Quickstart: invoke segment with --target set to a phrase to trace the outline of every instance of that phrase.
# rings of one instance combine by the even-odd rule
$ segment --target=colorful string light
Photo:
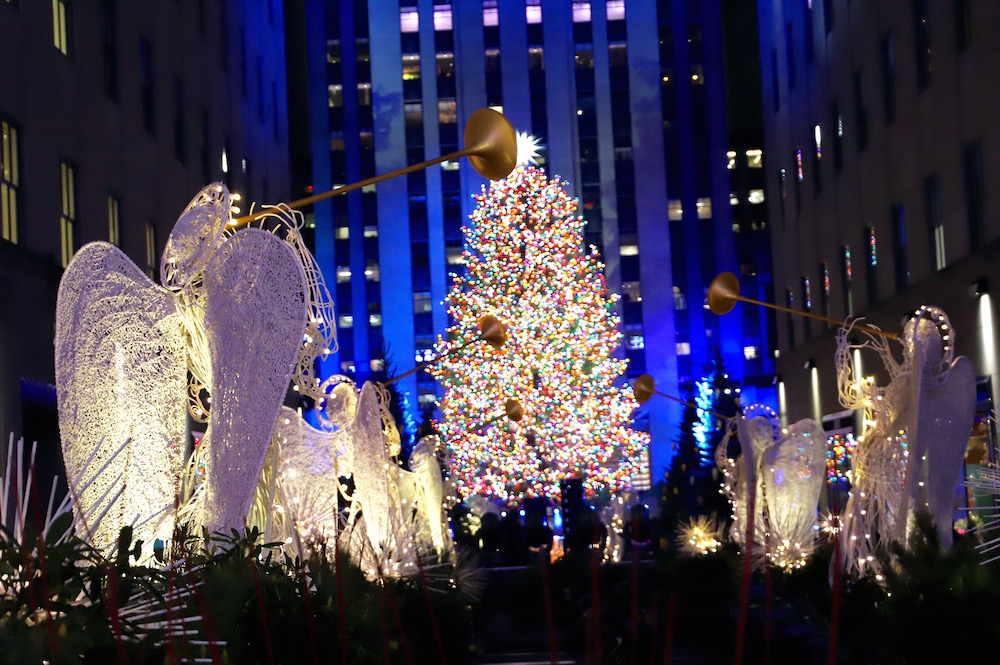
[[[587,496],[608,495],[628,490],[631,477],[644,472],[639,454],[648,443],[648,436],[629,428],[636,404],[631,388],[618,389],[613,382],[626,371],[627,361],[612,355],[622,341],[619,316],[612,309],[619,296],[608,293],[597,248],[582,251],[584,218],[576,216],[577,202],[566,195],[558,178],[548,179],[542,169],[519,167],[505,180],[494,182],[478,196],[471,227],[462,228],[466,239],[464,275],[455,277],[447,301],[453,324],[437,345],[439,353],[473,338],[479,317],[490,314],[504,321],[509,341],[498,351],[485,344],[471,344],[435,365],[430,371],[443,387],[441,432],[448,443],[451,478],[460,496],[481,495],[514,504],[526,497],[546,496],[558,500],[560,480],[582,476]],[[518,423],[495,420],[510,397],[519,400],[524,414]]]

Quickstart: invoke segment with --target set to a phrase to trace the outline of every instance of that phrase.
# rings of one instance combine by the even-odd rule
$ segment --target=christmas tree
[[[630,478],[640,471],[639,454],[648,443],[648,436],[630,429],[631,416],[637,405],[630,388],[620,389],[613,382],[626,370],[626,361],[612,355],[620,343],[619,318],[612,309],[618,297],[608,293],[596,247],[582,251],[583,219],[575,214],[577,203],[566,194],[557,178],[549,180],[541,169],[520,166],[505,180],[494,182],[478,196],[471,227],[466,229],[465,274],[455,279],[447,300],[454,325],[448,329],[449,341],[439,340],[439,352],[474,339],[478,317],[493,314],[505,324],[509,341],[498,351],[485,344],[470,344],[441,361],[431,371],[443,386],[441,434],[448,445],[452,479],[462,498],[476,494],[515,503],[526,497],[546,496],[558,500],[560,479],[582,477],[587,496],[612,494],[629,488]],[[512,398],[519,401],[524,416],[517,423],[503,419],[505,401]]]

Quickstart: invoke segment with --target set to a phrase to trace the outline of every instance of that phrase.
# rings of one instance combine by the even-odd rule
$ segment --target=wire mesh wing
[[[306,323],[306,280],[300,263],[293,251],[278,237],[260,229],[247,229],[234,234],[217,250],[205,272],[206,307],[205,320],[213,378],[207,468],[208,481],[203,524],[212,532],[234,528],[241,533],[303,339]]]
[[[104,552],[115,543],[121,527],[133,523],[136,537],[151,545],[154,538],[169,537],[173,525],[169,516],[177,490],[186,423],[185,394],[186,368],[183,333],[172,295],[147,277],[124,253],[110,243],[98,242],[81,247],[67,268],[59,287],[56,318],[55,364],[62,452],[68,480],[76,496],[76,507],[95,547]],[[119,454],[114,451],[129,442]]]

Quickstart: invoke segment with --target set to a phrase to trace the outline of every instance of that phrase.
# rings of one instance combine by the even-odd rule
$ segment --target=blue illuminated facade
[[[661,391],[675,395],[721,353],[728,372],[739,381],[749,374],[771,377],[767,326],[756,311],[732,314],[722,322],[703,307],[706,286],[721,269],[742,273],[751,295],[763,297],[770,265],[746,246],[754,232],[766,233],[763,200],[751,203],[755,171],[729,164],[722,18],[719,2],[643,1],[490,0],[452,3],[439,0],[371,0],[357,3],[308,0],[302,23],[307,34],[311,184],[316,192],[457,150],[466,117],[482,106],[501,108],[517,130],[535,134],[545,148],[540,163],[550,174],[562,176],[588,222],[584,240],[601,248],[610,290],[624,295],[619,304],[631,378],[648,371]],[[341,350],[327,361],[324,371],[354,374],[359,380],[380,369],[383,347],[399,373],[429,356],[436,338],[449,325],[444,300],[453,274],[462,272],[462,228],[485,181],[465,162],[448,163],[317,205],[314,216],[317,259],[335,288]],[[668,463],[681,412],[672,402],[655,398],[644,407],[637,422],[652,434],[651,465],[654,480]],[[429,377],[419,374],[398,383],[414,414],[434,404],[438,387]],[[738,146],[744,161],[758,145]]]

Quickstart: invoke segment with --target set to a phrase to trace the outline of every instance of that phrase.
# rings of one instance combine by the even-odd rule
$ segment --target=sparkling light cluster
[[[705,515],[697,515],[679,526],[677,543],[681,552],[689,556],[699,556],[717,552],[721,545],[722,529],[715,519]]]
[[[642,471],[639,456],[649,437],[629,429],[636,403],[631,388],[619,389],[612,382],[626,370],[626,361],[612,355],[623,339],[613,307],[619,296],[608,293],[597,248],[581,251],[584,220],[576,215],[577,203],[568,197],[557,178],[549,180],[541,169],[519,166],[506,180],[494,182],[478,197],[471,228],[466,228],[465,276],[455,277],[447,301],[454,324],[437,344],[439,352],[474,339],[478,317],[491,314],[504,322],[509,340],[499,351],[485,344],[471,344],[430,369],[446,390],[440,404],[444,417],[440,428],[449,448],[452,479],[463,498],[477,493],[512,504],[533,495],[558,498],[560,479],[583,476],[586,495],[610,494],[627,490],[632,476]],[[518,399],[524,412],[520,422],[497,421],[508,398]]]

